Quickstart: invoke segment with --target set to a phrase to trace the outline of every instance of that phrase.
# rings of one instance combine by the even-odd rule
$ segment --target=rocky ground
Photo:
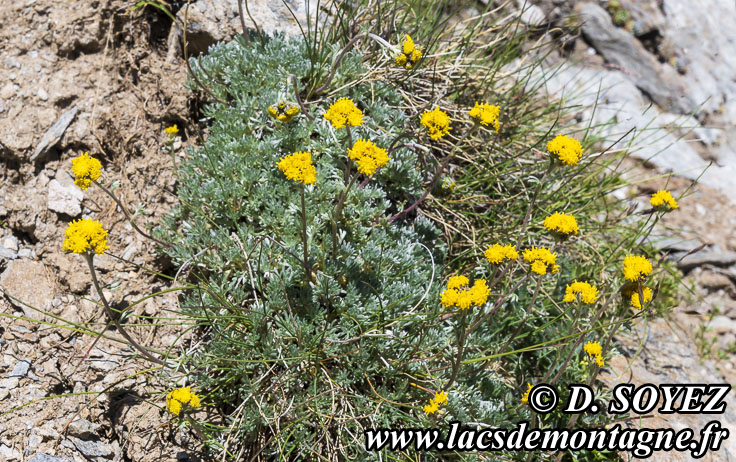
[[[106,320],[96,301],[84,261],[60,251],[65,227],[73,219],[91,215],[110,229],[110,254],[96,260],[111,303],[120,309],[171,284],[145,270],[149,267],[169,275],[171,270],[148,241],[135,232],[110,200],[94,187],[83,193],[72,184],[70,159],[87,150],[104,163],[104,179],[131,209],[138,210],[139,225],[154,224],[174,205],[176,180],[169,155],[164,151],[164,128],[176,122],[181,130],[175,146],[178,156],[197,128],[198,99],[183,87],[187,73],[182,56],[182,27],[153,10],[127,12],[134,2],[21,0],[0,3],[0,225],[0,403],[0,461],[62,462],[71,460],[120,461],[188,460],[198,458],[189,432],[177,430],[163,410],[164,397],[151,392],[175,380],[176,376],[153,373],[134,375],[150,366],[116,341],[117,333],[111,328],[78,366],[95,337],[74,330],[85,324],[101,331]],[[706,0],[697,8],[683,0],[621,0],[616,9],[609,3],[544,0],[524,8],[523,21],[541,29],[572,13],[582,24],[581,35],[550,59],[571,63],[547,83],[549,93],[588,105],[599,99],[595,113],[580,113],[581,121],[593,116],[597,124],[615,119],[607,134],[612,141],[633,127],[637,130],[629,138],[642,162],[631,164],[631,177],[652,179],[616,193],[621,200],[644,202],[647,194],[667,184],[677,193],[690,192],[681,202],[681,209],[668,215],[655,232],[661,248],[679,262],[688,296],[667,318],[640,325],[633,335],[622,337],[622,355],[612,361],[608,381],[733,382],[736,341],[736,205],[732,192],[736,181],[736,107],[736,55],[736,5],[718,0]],[[241,30],[235,1],[193,0],[188,13],[189,51],[197,52]],[[134,336],[157,349],[187,349],[187,338],[177,341],[178,326],[151,328],[145,317],[175,317],[177,301],[171,293],[134,306],[127,321]],[[297,31],[291,15],[280,2],[249,1],[252,15],[264,30]],[[704,426],[697,415],[663,424]],[[729,411],[721,419],[736,432],[733,395]],[[184,2],[171,4],[180,21],[184,19]],[[729,457],[736,457],[735,438],[727,447]],[[293,1],[297,15],[303,14],[303,2]],[[669,180],[659,174],[672,171],[679,175]],[[704,246],[696,255],[685,253]]]

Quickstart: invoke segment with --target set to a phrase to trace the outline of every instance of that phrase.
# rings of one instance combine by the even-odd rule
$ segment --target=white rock
[[[9,236],[3,240],[2,246],[6,248],[15,252],[19,251],[18,243],[18,239],[13,236]]]
[[[0,444],[0,456],[2,456],[2,460],[12,461],[20,459],[20,453],[16,450],[4,444]]]
[[[58,213],[62,213],[74,217],[80,215],[82,211],[81,205],[84,195],[79,188],[72,186],[64,186],[55,179],[49,182],[48,193],[48,200],[47,205],[48,209]]]
[[[535,26],[541,24],[545,19],[545,15],[542,9],[538,6],[531,3],[527,0],[518,0],[518,6],[522,12],[520,18],[521,22],[527,25],[531,26]]]

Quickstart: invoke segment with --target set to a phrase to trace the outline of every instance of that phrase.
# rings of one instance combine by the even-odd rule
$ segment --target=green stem
[[[127,209],[117,197],[107,188],[100,183],[96,181],[93,182],[99,187],[109,196],[110,196],[117,205],[121,210],[131,225],[138,233],[147,238],[155,242],[168,248],[173,248],[173,245],[169,243],[160,240],[141,230],[136,224],[132,217],[127,210]]]
[[[111,309],[99,283],[93,263],[93,254],[87,253],[84,255],[90,270],[93,284],[103,304],[103,307],[107,316],[113,321],[117,329],[126,340],[144,356],[153,362],[160,365],[165,365],[165,363],[151,354],[133,339],[121,325]]]
[[[307,233],[306,214],[305,191],[305,187],[303,183],[300,190],[301,194],[301,207],[302,211],[301,216],[302,231],[303,249],[303,253],[304,265],[307,281],[312,281],[312,274],[311,269],[309,265],[308,248]]]

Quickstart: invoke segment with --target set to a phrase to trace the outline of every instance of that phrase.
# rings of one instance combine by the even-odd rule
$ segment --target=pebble
[[[68,435],[78,438],[86,440],[92,439],[98,437],[97,433],[100,428],[100,425],[91,422],[85,419],[79,419],[72,421],[68,428]]]
[[[3,241],[2,246],[7,249],[17,252],[19,248],[18,243],[18,241],[16,237],[11,235],[12,236],[6,237]]]
[[[13,461],[11,460],[16,460],[20,459],[20,453],[16,450],[4,444],[0,444],[0,456],[2,456],[2,460]]]
[[[31,364],[29,360],[19,360],[16,364],[8,377],[12,378],[21,378],[27,375]]]
[[[67,215],[74,218],[82,213],[81,203],[85,196],[80,189],[73,186],[65,186],[55,179],[50,181],[48,189],[48,195],[47,206],[49,210]]]
[[[0,89],[0,98],[5,99],[9,99],[13,97],[18,87],[12,83],[8,83]]]
[[[110,456],[114,453],[112,446],[109,444],[101,442],[90,441],[86,441],[73,437],[69,437],[69,439],[80,452],[86,457],[105,457]]]
[[[30,462],[72,462],[71,460],[66,458],[53,456],[41,453],[36,453],[32,458],[27,461]]]
[[[5,246],[0,246],[0,258],[2,258],[12,260],[16,258],[17,258],[17,254],[13,251],[4,247]]]
[[[40,88],[38,91],[38,97],[43,101],[49,100],[48,99],[48,94],[44,89]]]

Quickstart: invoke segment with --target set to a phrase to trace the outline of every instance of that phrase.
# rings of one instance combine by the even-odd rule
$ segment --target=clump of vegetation
[[[185,277],[180,314],[197,336],[196,348],[186,352],[151,352],[131,339],[110,309],[94,271],[94,253],[104,253],[107,233],[100,223],[71,224],[65,249],[84,256],[110,321],[142,355],[172,375],[163,407],[184,427],[188,426],[222,460],[384,460],[442,459],[453,454],[367,453],[363,437],[365,429],[439,427],[453,421],[486,426],[508,426],[527,420],[536,428],[600,427],[611,422],[605,414],[569,416],[558,409],[540,416],[527,406],[535,384],[550,383],[564,394],[568,383],[586,383],[606,395],[596,378],[615,349],[614,334],[633,320],[665,307],[673,283],[670,273],[643,243],[660,216],[679,206],[667,191],[656,192],[645,215],[635,215],[608,194],[625,183],[615,171],[625,152],[596,149],[595,127],[563,127],[568,108],[540,96],[538,74],[545,48],[529,49],[527,32],[500,8],[449,28],[445,2],[362,2],[337,5],[318,27],[309,21],[302,37],[266,36],[261,30],[212,47],[206,57],[192,61],[192,88],[204,90],[209,101],[202,110],[209,127],[206,139],[177,166],[179,204],[153,236],[137,227],[133,216],[102,181],[101,164],[85,154],[74,161],[75,182],[85,190],[94,185],[112,197],[138,233],[157,242],[179,268],[175,280]],[[168,127],[165,148],[172,154],[178,127]],[[616,455],[592,452],[574,456],[599,461]]]

